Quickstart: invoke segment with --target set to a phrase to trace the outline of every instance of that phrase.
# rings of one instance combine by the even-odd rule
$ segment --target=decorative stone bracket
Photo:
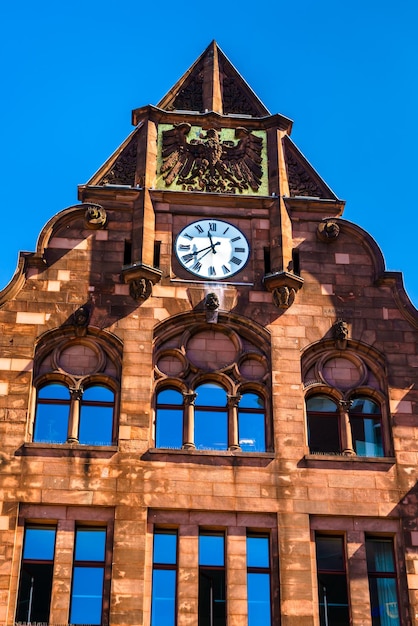
[[[162,272],[160,269],[140,263],[134,263],[132,264],[123,266],[122,271],[122,276],[125,283],[129,284],[129,289],[131,297],[138,302],[146,300],[152,293],[152,286],[161,280]]]
[[[267,290],[273,292],[273,301],[276,306],[281,309],[287,309],[293,304],[296,293],[303,285],[303,278],[294,274],[284,271],[265,275],[263,281]]]

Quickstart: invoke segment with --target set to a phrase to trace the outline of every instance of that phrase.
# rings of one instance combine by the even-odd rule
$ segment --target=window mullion
[[[80,410],[80,403],[82,396],[83,392],[81,388],[70,388],[71,399],[70,410],[69,422],[68,429],[68,436],[67,443],[78,443],[79,439],[79,432]]]

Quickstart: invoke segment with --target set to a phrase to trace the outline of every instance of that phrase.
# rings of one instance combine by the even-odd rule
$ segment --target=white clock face
[[[178,234],[175,244],[175,251],[180,264],[191,273],[204,279],[217,280],[224,279],[232,276],[243,269],[249,257],[249,245],[243,233],[234,226],[224,221],[216,219],[203,219],[190,224]]]

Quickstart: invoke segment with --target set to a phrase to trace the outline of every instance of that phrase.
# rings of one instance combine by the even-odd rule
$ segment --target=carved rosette
[[[279,309],[288,309],[293,304],[297,291],[303,286],[303,278],[294,274],[284,271],[266,275],[263,280],[265,286],[273,295],[273,302]]]
[[[317,232],[317,236],[319,240],[328,243],[335,241],[338,237],[340,232],[340,228],[338,224],[335,220],[329,220],[329,219],[322,222],[318,225]]]
[[[144,301],[152,295],[152,289],[153,285],[160,281],[162,274],[161,270],[141,263],[133,263],[135,264],[124,266],[122,269],[122,276],[125,283],[129,284],[129,291],[132,298],[138,302]]]
[[[95,204],[89,204],[86,209],[84,219],[85,217],[85,224],[87,228],[95,230],[101,229],[105,227],[107,222],[107,215],[105,210],[102,206]]]

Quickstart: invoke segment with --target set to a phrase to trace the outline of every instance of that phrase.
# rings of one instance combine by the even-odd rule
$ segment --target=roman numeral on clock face
[[[194,255],[191,253],[189,254],[184,255],[180,258],[186,263],[190,262],[192,259],[193,261]]]
[[[182,244],[179,245],[179,250],[190,250],[190,245]]]
[[[197,272],[199,272],[202,266],[203,265],[199,262],[196,262],[195,265],[192,266],[192,269]]]
[[[212,223],[209,223],[209,229],[212,231],[216,231],[216,222]]]
[[[225,276],[226,275],[232,271],[227,267],[224,265],[222,265],[222,269]]]
[[[215,268],[212,266],[211,265],[208,269],[208,272],[209,276],[215,276],[216,274]]]
[[[240,265],[242,262],[242,260],[234,256],[230,259],[230,263],[234,263],[236,265]]]
[[[245,252],[245,248],[239,247],[235,247],[234,250],[234,252],[241,253]]]
[[[199,233],[203,233],[203,228],[198,224],[196,225],[195,226],[195,227]]]

